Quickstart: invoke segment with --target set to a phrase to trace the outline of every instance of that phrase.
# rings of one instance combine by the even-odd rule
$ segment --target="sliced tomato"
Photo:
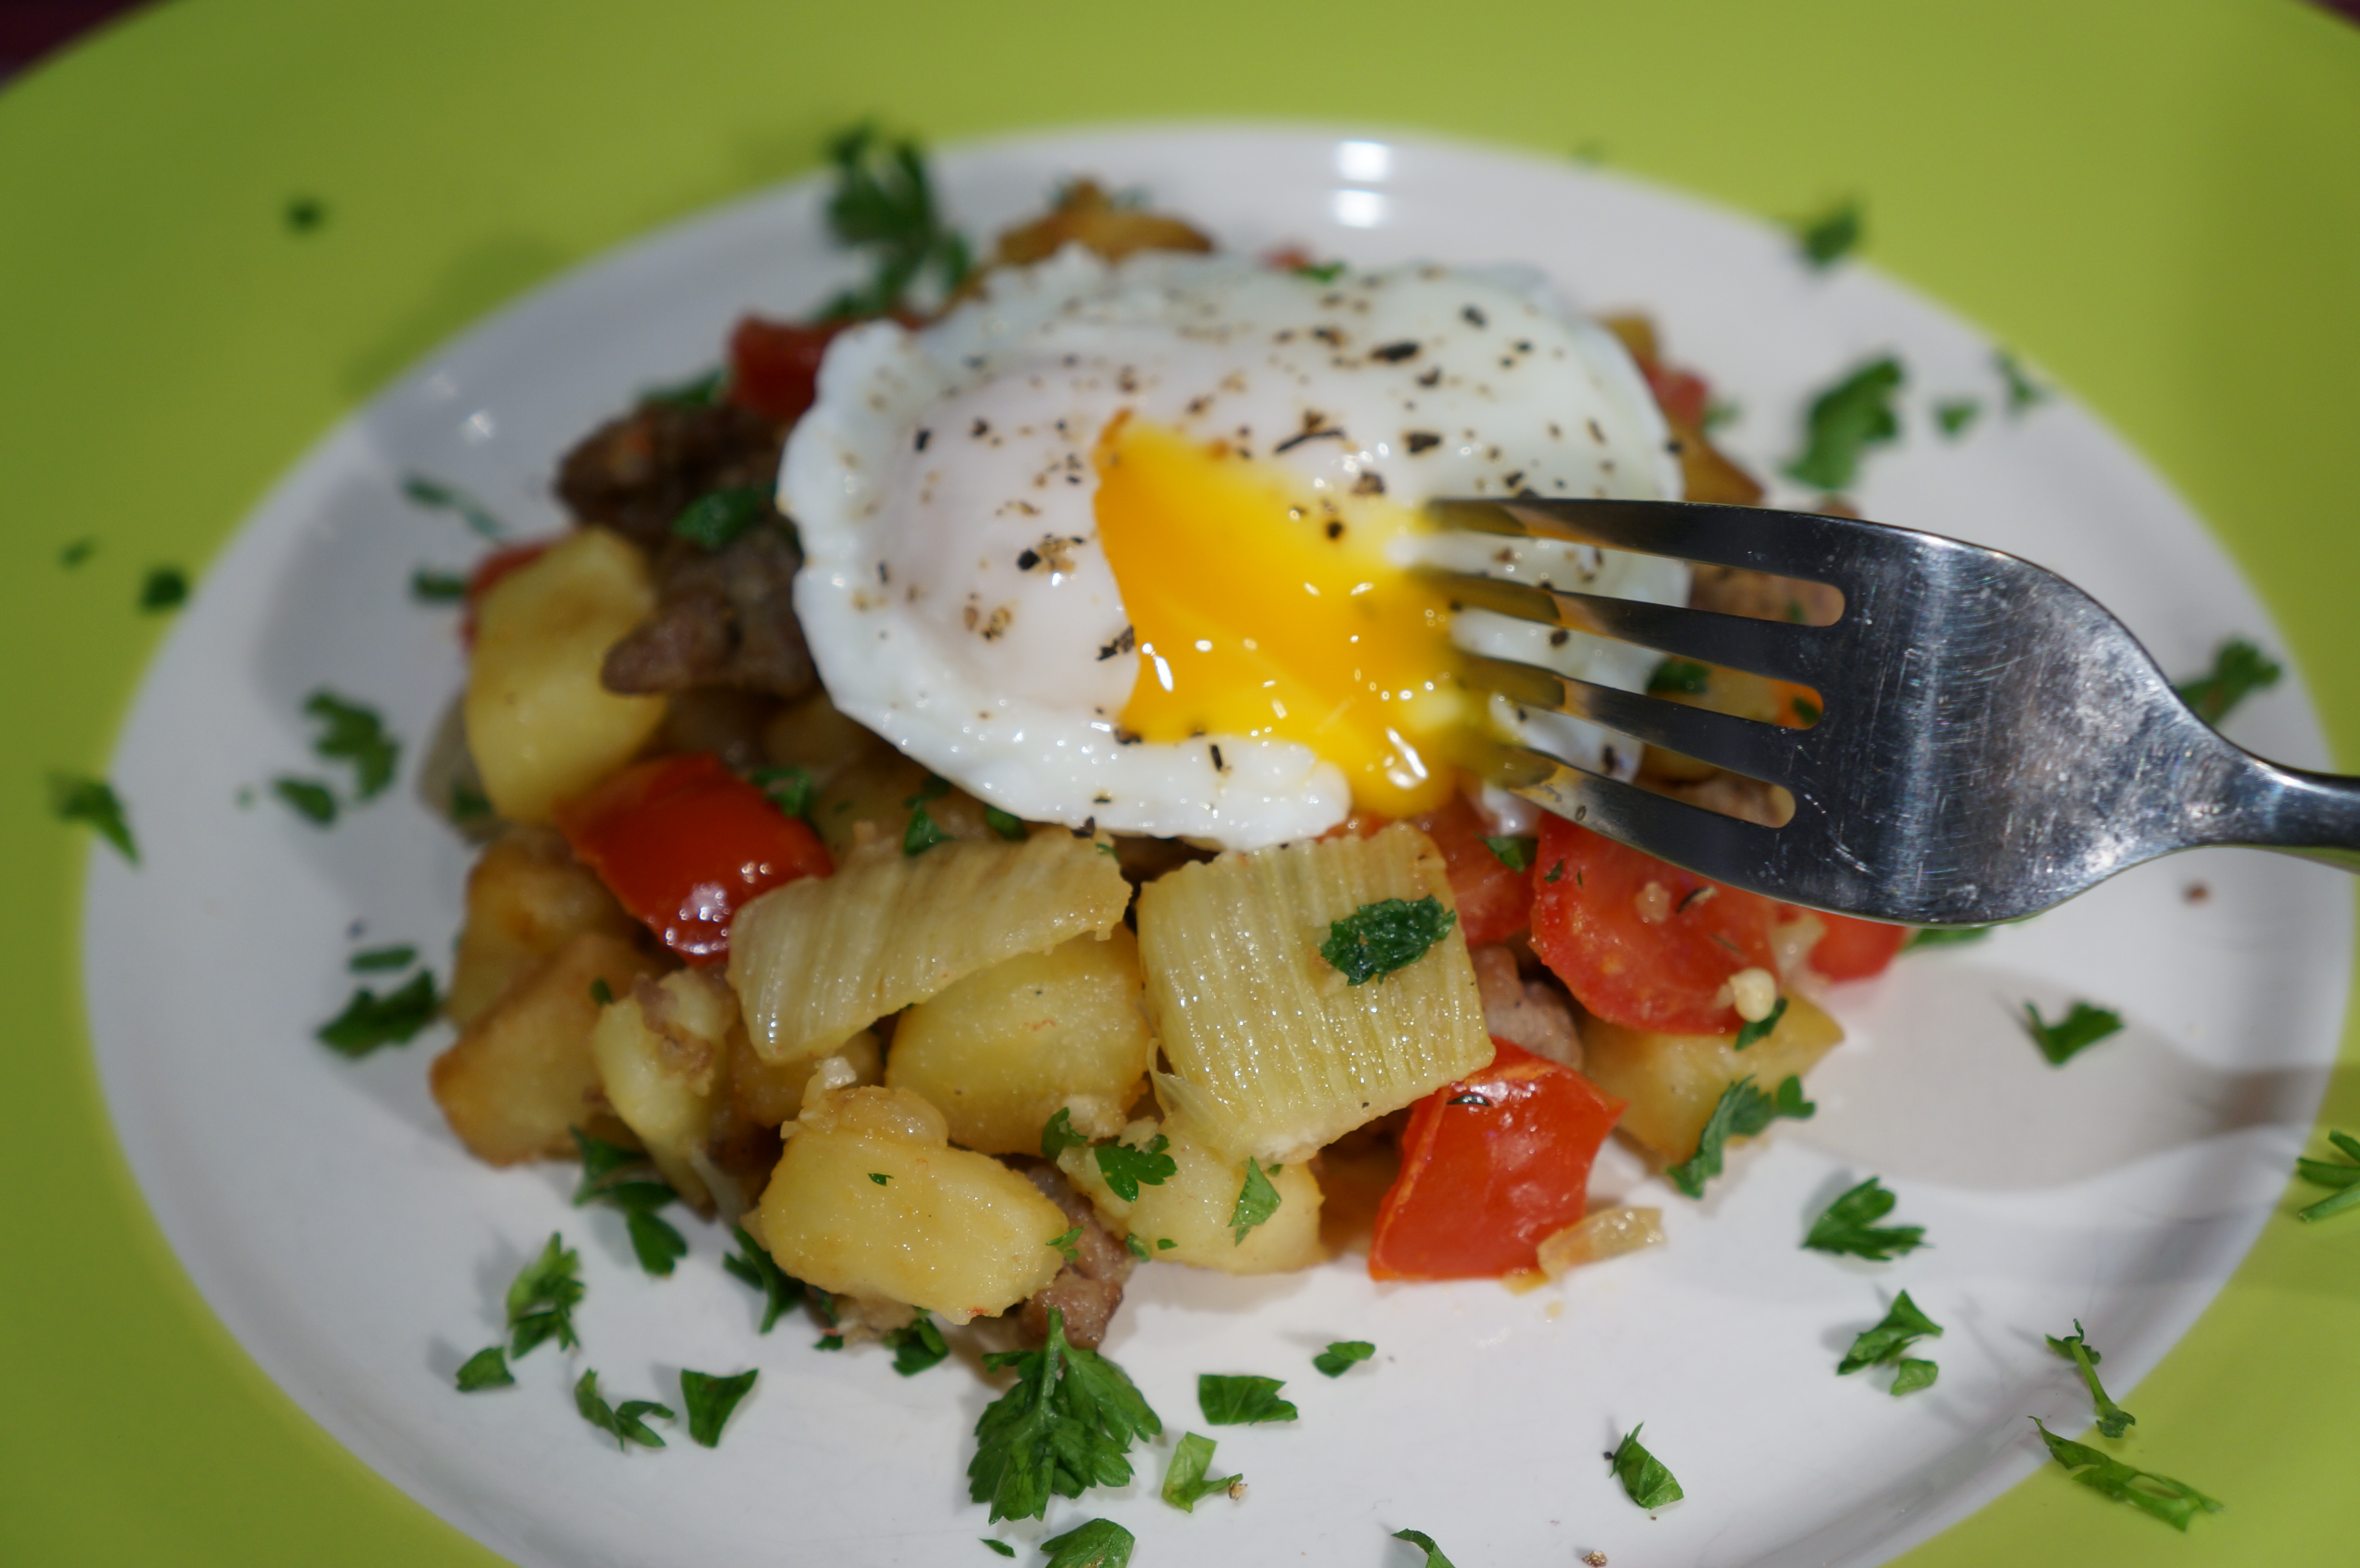
[[[1911,928],[1814,910],[1813,917],[1823,924],[1826,932],[1811,950],[1806,962],[1810,968],[1830,980],[1847,980],[1870,977],[1885,970],[1909,937]]]
[[[1538,1243],[1583,1217],[1592,1160],[1624,1107],[1575,1071],[1495,1038],[1493,1062],[1464,1080],[1446,1085],[1416,1104],[1405,1136],[1402,1171],[1378,1210],[1369,1267],[1372,1278],[1418,1279],[1496,1277],[1536,1267]]]
[[[463,645],[471,648],[475,638],[476,613],[483,599],[498,582],[531,564],[561,540],[555,537],[501,547],[479,561],[470,574],[464,589],[460,630]]]
[[[831,875],[831,856],[809,823],[783,815],[761,790],[736,777],[711,753],[661,757],[627,768],[587,794],[559,806],[554,817],[577,857],[595,870],[627,909],[692,964],[707,964],[727,957],[730,922],[738,909],[764,892],[803,877]]]
[[[1533,892],[1529,875],[1512,869],[1483,842],[1485,825],[1480,813],[1463,796],[1454,795],[1445,807],[1416,819],[1416,824],[1428,834],[1442,854],[1459,912],[1459,924],[1470,947],[1501,942],[1525,929],[1530,924]]]
[[[1722,994],[1730,976],[1747,967],[1775,968],[1770,932],[1779,906],[1766,898],[1719,885],[1554,816],[1545,821],[1534,870],[1533,948],[1588,1010],[1611,1022],[1642,1029],[1685,1034],[1733,1033],[1743,1022]]]
[[[790,426],[814,402],[816,377],[827,347],[849,321],[812,324],[772,321],[751,315],[741,318],[732,333],[729,343],[728,400]]]

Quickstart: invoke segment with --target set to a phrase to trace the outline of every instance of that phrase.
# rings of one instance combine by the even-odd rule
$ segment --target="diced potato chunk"
[[[463,1028],[482,1015],[511,983],[544,962],[575,934],[591,930],[627,940],[640,929],[593,872],[575,860],[561,835],[548,828],[511,827],[487,847],[468,876],[464,918],[446,1012]]]
[[[464,708],[468,744],[495,811],[511,822],[547,822],[556,802],[584,792],[629,759],[663,721],[666,704],[662,697],[621,695],[606,690],[599,676],[606,651],[652,613],[657,600],[647,561],[638,548],[606,529],[587,527],[565,538],[538,559],[497,583],[480,601]]]
[[[767,1062],[753,1049],[742,1028],[733,1035],[728,1071],[728,1092],[734,1114],[746,1122],[774,1128],[799,1116],[809,1083],[822,1064],[838,1059],[845,1062],[854,1083],[871,1086],[883,1081],[882,1056],[877,1035],[865,1029],[825,1054],[809,1054],[781,1062]]]
[[[1057,1165],[1091,1201],[1110,1230],[1138,1236],[1151,1260],[1184,1263],[1240,1275],[1290,1271],[1313,1266],[1325,1258],[1320,1238],[1321,1190],[1307,1163],[1264,1170],[1281,1199],[1271,1217],[1239,1237],[1231,1222],[1247,1174],[1244,1158],[1233,1159],[1205,1143],[1184,1116],[1171,1116],[1160,1126],[1135,1123],[1123,1140],[1140,1146],[1159,1133],[1169,1140],[1165,1150],[1178,1168],[1163,1184],[1141,1184],[1137,1202],[1126,1202],[1107,1184],[1093,1149],[1074,1147],[1060,1153]]]
[[[1045,1123],[1062,1107],[1070,1109],[1074,1127],[1088,1136],[1109,1137],[1122,1127],[1129,1106],[1143,1090],[1155,1047],[1145,1022],[1136,940],[1119,924],[1103,940],[1085,934],[1043,953],[1020,955],[968,976],[903,1013],[896,1026],[885,1083],[921,1094],[945,1114],[953,1141],[988,1153],[1036,1153]]]
[[[500,1165],[574,1153],[569,1128],[595,1132],[617,1126],[604,1111],[599,1069],[589,1040],[600,1009],[591,987],[601,980],[613,996],[629,995],[637,979],[661,972],[661,963],[612,935],[587,931],[574,936],[540,970],[508,991],[432,1063],[431,1091],[460,1140],[480,1159]]]
[[[617,1115],[632,1129],[671,1185],[694,1207],[709,1214],[715,1202],[704,1150],[733,1036],[742,1034],[735,997],[717,975],[683,969],[655,982],[641,978],[629,994],[601,1008],[590,1040],[606,1098]]]
[[[1454,908],[1443,858],[1423,833],[1401,822],[1365,839],[1349,836],[1231,855],[1175,871],[1142,890],[1138,923],[1149,1007],[1172,1073],[1158,1078],[1158,1094],[1169,1109],[1185,1112],[1205,1139],[1226,1151],[1292,1166],[1346,1131],[1393,1110],[1490,1062],[1493,1052],[1464,937],[1456,927],[1415,961],[1377,980],[1353,986],[1320,953],[1333,923],[1374,902],[1435,898]]]
[[[773,1062],[828,1051],[880,1018],[939,993],[960,979],[1022,953],[1045,952],[1081,934],[1108,932],[1120,922],[1131,893],[1114,857],[1090,840],[1048,831],[1020,844],[993,839],[944,844],[913,857],[895,851],[855,857],[828,877],[807,877],[777,888],[748,904],[733,921],[728,967],[756,1050]]]
[[[795,1124],[759,1209],[759,1235],[782,1270],[817,1288],[853,1296],[899,1301],[961,1322],[1015,1305],[1049,1283],[1065,1261],[1050,1243],[1070,1227],[1063,1213],[1024,1177],[989,1156],[949,1148],[943,1115],[913,1093],[885,1088],[848,1088],[820,1093]]]
[[[914,811],[923,808],[940,835],[967,841],[999,838],[987,825],[983,803],[954,787],[930,796],[923,795],[934,775],[925,766],[880,744],[860,749],[839,768],[825,770],[826,779],[815,795],[808,816],[838,865],[866,853],[901,854]]]
[[[1704,1125],[1723,1091],[1737,1079],[1751,1076],[1765,1094],[1788,1076],[1804,1073],[1843,1037],[1840,1027],[1822,1010],[1800,996],[1789,994],[1786,1009],[1773,1031],[1741,1053],[1734,1049],[1735,1035],[1675,1035],[1633,1029],[1585,1016],[1581,1026],[1586,1073],[1604,1093],[1628,1102],[1619,1127],[1667,1162],[1678,1162],[1692,1155]]]

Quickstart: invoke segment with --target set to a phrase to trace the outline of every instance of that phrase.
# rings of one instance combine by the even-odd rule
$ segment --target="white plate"
[[[1251,1371],[1287,1378],[1300,1422],[1216,1432],[1251,1496],[1180,1515],[1154,1497],[1168,1447],[1139,1454],[1140,1479],[995,1530],[964,1495],[972,1424],[992,1391],[958,1364],[904,1381],[876,1351],[822,1356],[800,1318],[766,1338],[710,1227],[669,1282],[639,1274],[614,1214],[570,1209],[566,1170],[491,1171],[460,1151],[422,1086],[436,1036],[352,1065],[310,1040],[346,996],[352,948],[399,940],[439,955],[456,921],[467,855],[403,789],[322,833],[238,791],[311,767],[300,702],[318,685],[379,705],[416,756],[462,670],[448,616],[408,599],[414,566],[464,564],[475,541],[398,495],[413,470],[467,486],[529,534],[560,525],[547,488],[556,454],[643,386],[699,371],[740,310],[802,311],[858,270],[823,243],[808,181],[683,224],[563,279],[432,356],[309,453],[216,562],[142,689],[113,775],[142,809],[143,869],[96,857],[85,917],[86,986],[107,1098],[142,1186],[185,1266],[234,1334],[298,1403],[399,1487],[492,1548],[532,1566],[743,1561],[981,1565],[985,1533],[1023,1542],[1104,1514],[1140,1534],[1140,1563],[1410,1564],[1393,1529],[1427,1530],[1463,1565],[1565,1563],[1593,1548],[1628,1564],[1874,1563],[1983,1503],[2038,1461],[2027,1414],[2078,1432],[2089,1402],[2040,1338],[2085,1323],[2117,1393],[2134,1389],[2231,1272],[2275,1200],[2319,1097],[2345,1002],[2351,914],[2337,874],[2265,855],[2197,855],[2146,868],[1981,946],[1915,956],[1835,1002],[1852,1037],[1813,1079],[1819,1118],[1781,1127],[1692,1205],[1612,1153],[1597,1191],[1666,1205],[1672,1246],[1518,1298],[1490,1283],[1380,1288],[1349,1259],[1307,1274],[1244,1282],[1166,1266],[1141,1272],[1109,1346],[1176,1434],[1196,1428],[1196,1374]],[[1534,261],[1586,306],[1642,306],[1744,412],[1731,444],[1762,469],[1789,452],[1807,396],[1872,352],[1896,349],[1911,369],[1907,440],[1872,460],[1859,496],[1874,516],[2014,550],[2067,573],[2124,617],[2171,670],[2192,670],[2231,633],[2280,646],[2254,595],[2183,505],[2097,420],[2062,399],[2007,419],[1987,343],[1947,313],[1862,266],[1809,275],[1782,233],[1621,178],[1482,148],[1248,127],[1126,130],[1014,140],[944,154],[940,180],[959,221],[986,234],[1076,170],[1134,185],[1245,249],[1293,241],[1357,260]],[[498,1337],[500,1291],[552,1228],[585,1252],[584,1352],[524,1358],[516,1389],[462,1398],[450,1384],[459,1360]],[[615,1397],[674,1397],[679,1367],[763,1373],[720,1447],[623,1454],[575,1416],[568,1388],[585,1365]],[[1827,1258],[1796,1246],[1817,1207],[1864,1174],[1882,1174],[1934,1247],[1884,1267]],[[1832,1365],[1901,1288],[1944,1325],[1939,1388],[1901,1400]],[[2125,1009],[2131,1027],[2060,1072],[2039,1061],[2011,1013],[2084,996]],[[2293,680],[2237,715],[2238,738],[2289,763],[2324,761],[2319,724]],[[1601,1454],[1639,1421],[1688,1500],[1653,1518],[1622,1497]],[[1375,1340],[1377,1361],[1330,1383],[1308,1357],[1334,1337]],[[1932,399],[1978,395],[1986,417],[1957,442],[1929,434]]]

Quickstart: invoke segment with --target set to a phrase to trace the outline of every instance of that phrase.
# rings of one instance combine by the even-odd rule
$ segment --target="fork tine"
[[[1451,499],[1428,502],[1427,514],[1444,527],[1500,536],[1559,539],[1649,554],[1677,557],[1842,586],[1862,562],[1863,550],[1876,550],[1882,530],[1848,518],[1714,504],[1602,499],[1553,500],[1536,497],[1506,502]],[[1889,548],[1907,548],[1896,538]]]
[[[1790,783],[1799,760],[1802,737],[1807,733],[1600,685],[1530,665],[1467,654],[1469,678],[1522,705],[1561,710],[1641,741],[1768,782]]]
[[[1671,655],[1817,686],[1830,673],[1845,635],[1836,627],[1818,627],[1536,587],[1469,573],[1429,570],[1424,575],[1459,604],[1544,625],[1563,626],[1646,647]]]
[[[1721,882],[1762,892],[1774,885],[1764,870],[1775,863],[1777,834],[1781,832],[1568,765],[1545,754],[1524,748],[1503,748],[1494,767],[1494,781],[1580,825]]]

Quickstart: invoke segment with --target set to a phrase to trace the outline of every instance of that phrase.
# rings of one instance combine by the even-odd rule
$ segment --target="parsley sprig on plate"
[[[1924,1227],[1913,1225],[1884,1226],[1877,1224],[1898,1203],[1896,1195],[1882,1186],[1880,1178],[1872,1177],[1837,1197],[1813,1223],[1802,1245],[1805,1248],[1840,1255],[1847,1254],[1875,1261],[1888,1261],[1923,1246]]]
[[[1014,1369],[1015,1385],[985,1410],[976,1427],[978,1451],[968,1469],[971,1500],[989,1504],[991,1520],[1044,1517],[1050,1496],[1077,1497],[1088,1486],[1120,1486],[1131,1479],[1131,1465],[1125,1456],[1134,1441],[1161,1434],[1162,1422],[1119,1366],[1093,1351],[1071,1345],[1065,1337],[1062,1312],[1049,1308],[1045,1343],[1039,1350],[988,1354],[987,1370]]]

